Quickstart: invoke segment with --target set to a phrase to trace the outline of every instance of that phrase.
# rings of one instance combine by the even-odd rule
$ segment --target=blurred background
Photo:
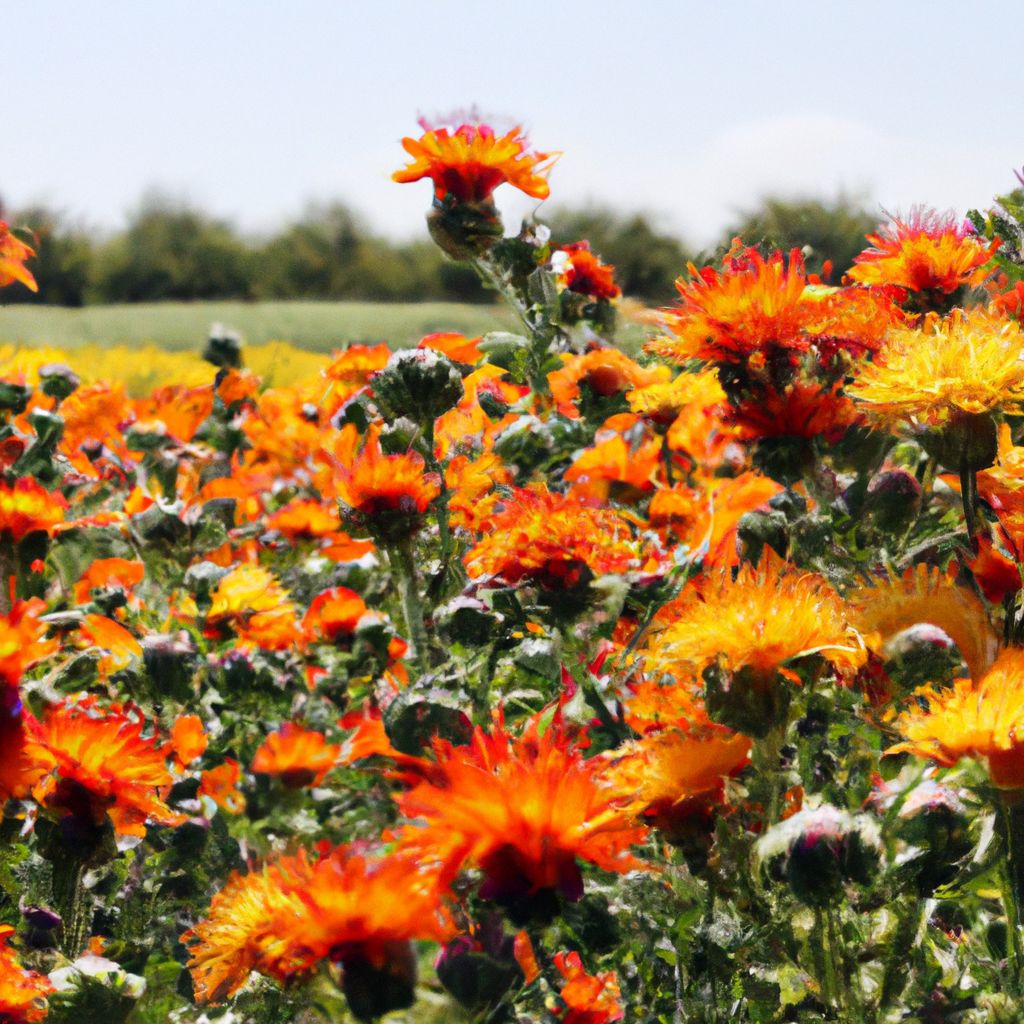
[[[129,303],[322,301],[490,303],[471,270],[443,259],[423,230],[430,185],[393,185],[389,175],[406,161],[399,139],[420,133],[416,118],[438,119],[471,107],[500,126],[524,125],[536,149],[564,151],[551,176],[552,198],[541,206],[505,188],[496,193],[509,230],[534,209],[562,243],[584,238],[612,264],[625,293],[650,305],[669,304],[686,262],[720,253],[736,233],[752,243],[807,246],[811,270],[829,258],[841,274],[883,215],[921,203],[962,213],[1016,187],[1013,169],[1024,164],[1018,61],[1003,43],[1021,19],[1012,2],[786,2],[518,2],[514,4],[399,0],[372,5],[323,0],[184,0],[168,3],[35,0],[5,7],[4,114],[0,192],[3,220],[36,233],[38,296],[18,284],[5,290],[2,301],[72,307]],[[35,328],[11,326],[0,313],[0,340],[21,340]]]

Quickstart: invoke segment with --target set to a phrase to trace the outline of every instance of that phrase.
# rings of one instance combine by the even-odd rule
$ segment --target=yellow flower
[[[951,766],[965,756],[985,761],[994,784],[1000,788],[1024,789],[1024,649],[1005,650],[980,680],[960,679],[950,688],[938,690],[926,686],[917,695],[928,702],[927,709],[914,708],[904,713],[896,723],[905,740],[889,749],[888,753],[909,752],[935,761],[944,766]]]
[[[856,380],[847,388],[848,393],[866,405],[871,416],[885,424],[908,422],[934,427],[944,426],[950,419],[964,414],[975,415],[999,411],[1018,413],[1024,408],[1024,336],[1017,322],[998,317],[981,307],[968,311],[955,310],[946,320],[929,316],[920,328],[902,327],[891,330],[872,364],[861,364]]]

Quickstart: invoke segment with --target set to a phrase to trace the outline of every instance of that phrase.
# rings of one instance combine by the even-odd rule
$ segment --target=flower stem
[[[1008,940],[1008,974],[1013,991],[1019,993],[1021,972],[1024,968],[1024,887],[1024,793],[1016,790],[1002,791],[999,810],[1005,848],[1004,906],[1007,920]]]
[[[412,647],[411,654],[412,660],[421,674],[429,669],[429,644],[424,620],[423,609],[418,589],[415,562],[411,538],[404,538],[389,549],[389,560],[397,581],[400,600],[410,643]]]
[[[977,544],[977,510],[978,506],[977,473],[965,459],[961,462],[960,473],[961,494],[964,510],[969,541],[974,548]]]
[[[783,722],[769,730],[763,737],[754,741],[751,752],[751,761],[759,777],[763,779],[768,787],[768,798],[766,808],[766,827],[776,823],[779,819],[785,782],[780,766],[781,751],[787,730],[788,722]]]
[[[82,859],[69,852],[66,856],[52,861],[52,895],[56,909],[61,916],[60,946],[63,953],[71,960],[76,959],[84,949],[91,923],[91,914],[84,886],[86,866]]]

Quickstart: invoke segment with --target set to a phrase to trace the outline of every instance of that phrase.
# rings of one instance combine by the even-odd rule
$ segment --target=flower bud
[[[912,474],[904,470],[891,470],[880,473],[871,480],[865,497],[864,511],[880,532],[902,535],[915,521],[921,508],[922,494],[921,485]]]
[[[141,640],[145,669],[160,693],[172,695],[184,693],[197,666],[198,653],[195,643],[186,630],[175,633],[156,633],[148,635]]]
[[[375,402],[389,420],[406,417],[421,426],[431,423],[439,416],[455,406],[465,394],[461,376],[454,364],[445,355],[430,349],[408,349],[393,353],[384,369],[372,375],[370,382]]]
[[[80,385],[80,378],[66,364],[52,363],[40,367],[38,372],[43,393],[48,396],[62,401],[71,395]]]
[[[704,670],[705,702],[708,713],[712,720],[753,738],[762,738],[786,721],[792,694],[790,685],[780,674],[772,673],[769,677],[750,666],[743,666],[733,672],[721,664],[711,664]]]
[[[442,200],[435,200],[433,208],[427,216],[428,230],[435,243],[451,258],[457,260],[468,260],[485,255],[503,235],[504,227],[493,201],[461,202],[451,195]]]

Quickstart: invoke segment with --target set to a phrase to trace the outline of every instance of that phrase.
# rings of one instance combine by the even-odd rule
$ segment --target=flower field
[[[624,301],[611,268],[582,240],[555,250],[539,220],[507,236],[493,194],[502,185],[544,200],[556,154],[535,151],[523,135],[472,122],[408,137],[396,184],[431,183],[428,232],[449,258],[467,263],[505,300],[513,328],[484,334],[430,333],[411,349],[356,343],[321,356],[278,344],[244,349],[230,332],[214,332],[203,353],[0,348],[0,1023],[269,1024],[388,1020],[600,1024],[615,1022],[1024,1022],[1024,192],[964,221],[920,207],[883,223],[851,266],[808,274],[801,251],[763,251],[738,239],[716,265],[681,267],[674,306],[643,312],[644,349],[621,345]],[[0,223],[0,284],[33,284],[31,245]]]

